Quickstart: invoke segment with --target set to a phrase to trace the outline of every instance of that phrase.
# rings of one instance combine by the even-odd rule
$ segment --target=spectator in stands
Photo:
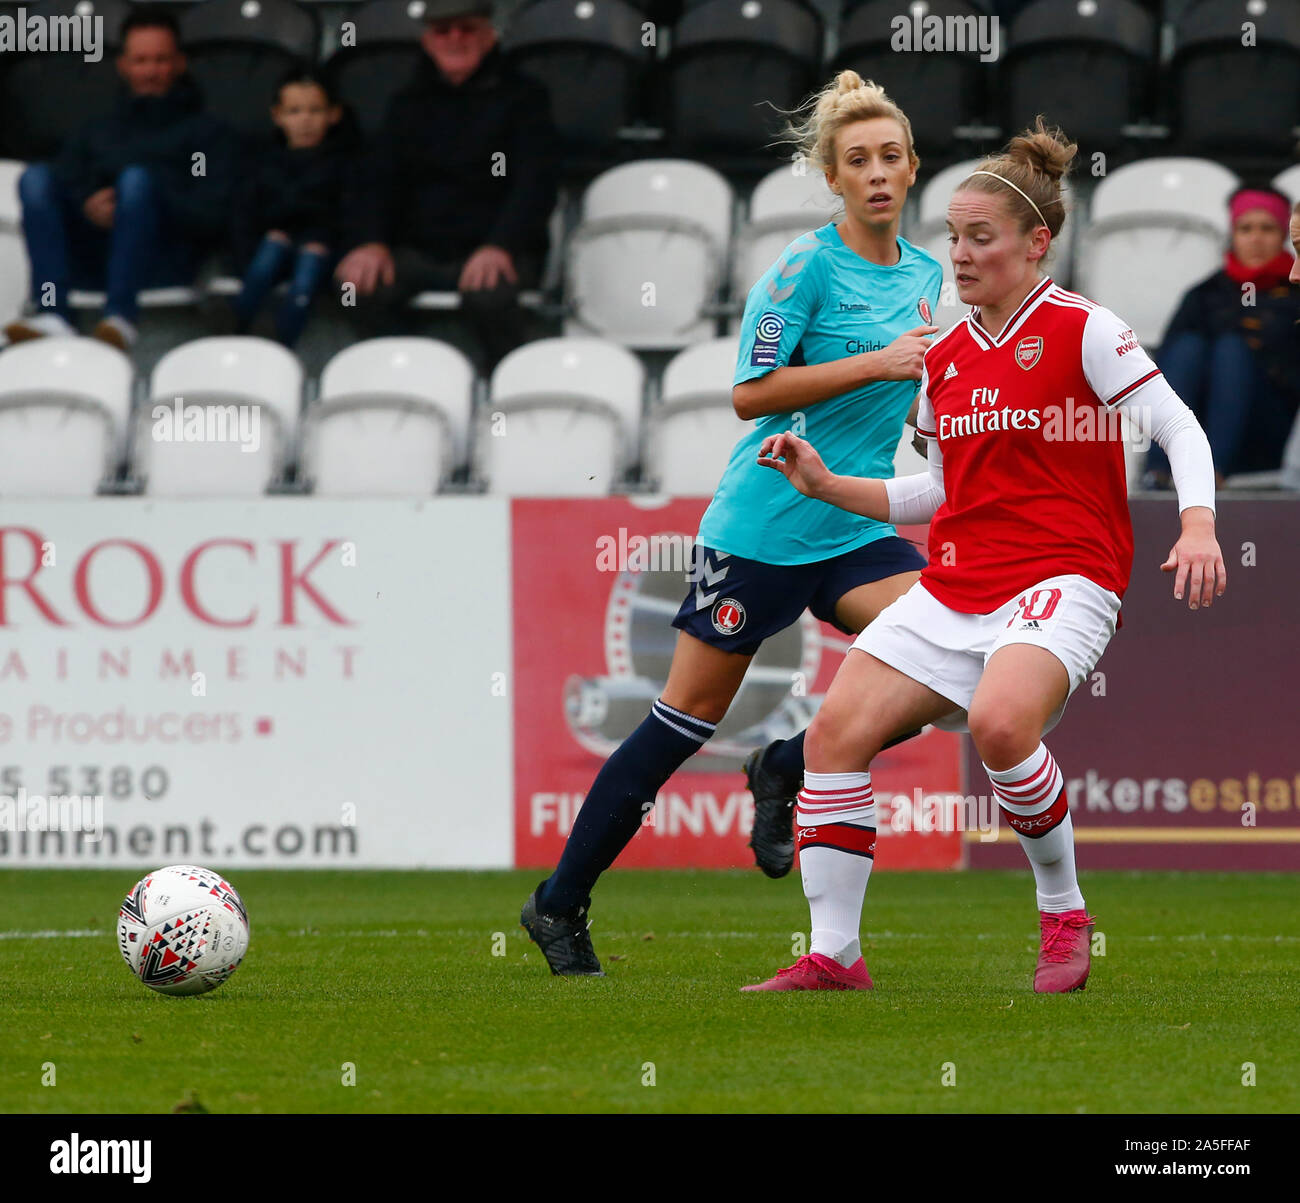
[[[1289,199],[1271,188],[1238,189],[1229,200],[1233,237],[1222,268],[1186,293],[1165,334],[1159,354],[1160,367],[1171,386],[1195,412],[1210,440],[1219,481],[1235,473],[1274,471],[1280,467],[1283,450],[1300,406],[1300,290],[1293,282],[1296,261],[1286,247],[1291,205]],[[1157,447],[1148,456],[1147,486],[1169,487],[1169,464]]]
[[[485,0],[429,0],[422,42],[425,53],[410,84],[394,97],[365,169],[358,173],[346,213],[351,249],[335,270],[338,280],[355,285],[359,314],[369,333],[390,332],[400,324],[400,309],[423,290],[456,290],[491,365],[523,340],[523,315],[517,305],[518,289],[539,283],[548,240],[548,224],[556,200],[555,137],[543,86],[506,68]]]
[[[198,88],[188,76],[175,20],[168,12],[139,8],[122,23],[122,50],[116,65],[125,87],[114,111],[93,119],[71,136],[54,162],[29,166],[19,181],[24,233],[31,265],[31,315],[5,327],[10,341],[75,333],[68,306],[68,288],[107,288],[107,305],[93,335],[125,351],[134,341],[139,289],[189,283],[207,246],[224,232],[236,150],[235,138],[213,117],[203,112]]]
[[[253,156],[242,175],[233,206],[231,241],[237,260],[244,266],[242,290],[233,302],[239,333],[246,332],[274,285],[287,278],[289,290],[274,312],[277,337],[285,346],[292,347],[304,329],[313,297],[327,281],[339,247],[339,214],[349,127],[340,125],[344,114],[323,78],[304,64],[288,70],[278,86],[270,112],[277,138],[262,152]]]

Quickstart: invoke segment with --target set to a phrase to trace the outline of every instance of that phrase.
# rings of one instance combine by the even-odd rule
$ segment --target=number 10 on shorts
[[[1058,587],[1036,589],[1031,593],[1018,598],[1017,607],[1006,625],[1010,628],[1017,620],[1026,621],[1041,621],[1051,618],[1062,596],[1062,592]]]

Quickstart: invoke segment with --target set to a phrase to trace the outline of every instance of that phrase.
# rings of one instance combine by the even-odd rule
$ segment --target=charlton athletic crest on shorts
[[[917,307],[924,324],[932,324],[932,311],[927,299],[924,296],[919,299]]]
[[[723,635],[730,635],[738,632],[743,628],[746,617],[746,612],[744,606],[734,598],[727,598],[718,602],[714,607],[712,614],[712,622],[716,630]]]
[[[1044,348],[1044,339],[1040,336],[1032,336],[1021,339],[1015,350],[1015,360],[1022,369],[1029,370],[1039,361]]]

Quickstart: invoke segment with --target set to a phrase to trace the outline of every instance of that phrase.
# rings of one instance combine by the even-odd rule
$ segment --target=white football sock
[[[812,845],[801,849],[800,858],[802,880],[811,915],[811,939],[809,951],[831,958],[847,968],[861,957],[859,932],[865,892],[873,863],[870,857],[825,846]]]
[[[1076,873],[1072,820],[1062,798],[1063,778],[1059,768],[1042,742],[1027,759],[1010,769],[994,771],[984,766],[993,786],[994,793],[1006,819],[1013,827],[1037,819],[1047,821],[1048,813],[1060,804],[1064,816],[1041,835],[1030,836],[1017,829],[1017,836],[1034,872],[1039,910],[1055,914],[1085,908]]]
[[[875,811],[869,773],[804,773],[804,788],[799,795],[796,813],[796,833],[804,891],[810,907],[811,931],[810,952],[831,958],[847,968],[861,957],[859,934],[863,901],[873,862],[867,850],[874,848]]]

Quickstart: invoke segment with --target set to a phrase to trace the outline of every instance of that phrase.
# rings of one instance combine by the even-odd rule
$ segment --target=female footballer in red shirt
[[[930,521],[930,562],[916,583],[856,639],[806,737],[805,777],[796,812],[796,839],[812,920],[811,952],[770,980],[745,990],[866,989],[873,984],[859,953],[859,923],[874,850],[875,820],[869,768],[875,754],[896,735],[928,723],[970,730],[1005,820],[1015,829],[1035,874],[1042,937],[1033,989],[1047,994],[1078,989],[1087,981],[1092,923],[1077,882],[1071,821],[1060,770],[1042,741],[1103,652],[1116,626],[1133,552],[1119,411],[1167,452],[1178,494],[1182,532],[1161,569],[1174,573],[1174,594],[1195,609],[1225,592],[1226,572],[1215,534],[1214,471],[1208,439],[1120,318],[1039,274],[1040,263],[1065,220],[1060,184],[1078,148],[1039,122],[961,183],[948,205],[951,251],[959,297],[974,308],[926,351],[917,427],[928,440],[929,472],[888,481],[834,475],[807,442],[786,432],[766,439],[757,463],[781,471],[800,493],[893,524]]]

